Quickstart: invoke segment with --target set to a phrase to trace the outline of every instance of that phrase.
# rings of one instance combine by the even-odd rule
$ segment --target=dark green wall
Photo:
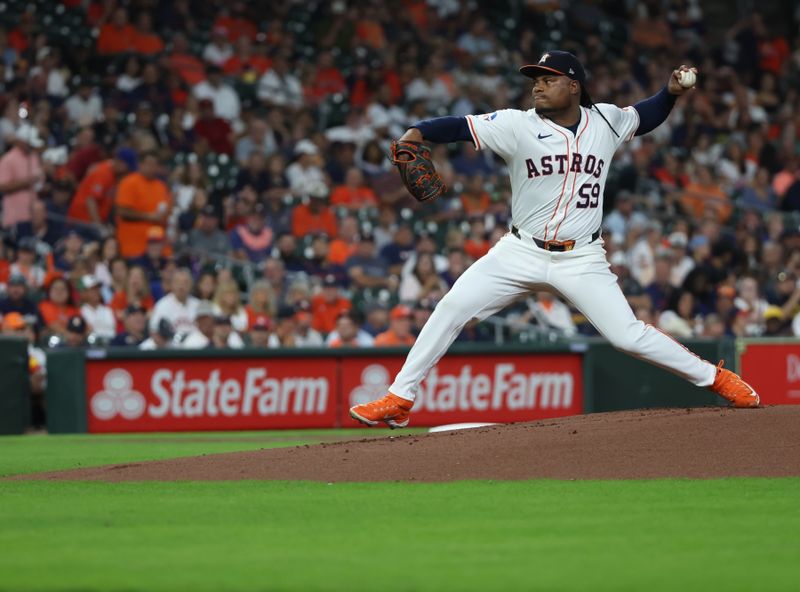
[[[29,391],[30,387],[27,342],[24,338],[2,336],[0,340],[0,434],[20,434],[24,432],[29,423],[30,407],[30,398]]]

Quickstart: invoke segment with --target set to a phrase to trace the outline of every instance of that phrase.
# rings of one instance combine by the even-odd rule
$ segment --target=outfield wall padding
[[[30,387],[27,342],[24,338],[8,336],[1,336],[0,341],[0,434],[20,434],[24,432],[29,423],[30,409]]]
[[[402,364],[408,350],[401,348],[365,349],[209,350],[172,350],[143,352],[113,348],[80,350],[58,350],[48,353],[48,428],[52,433],[262,429],[283,428],[356,427],[346,412],[351,404],[380,397]],[[414,416],[417,427],[465,421],[507,422],[536,420],[572,414],[654,407],[718,405],[722,401],[708,391],[694,386],[659,368],[618,352],[602,339],[590,339],[577,341],[499,346],[490,344],[456,344],[422,383]],[[734,341],[695,340],[684,344],[703,357],[715,362],[724,356],[734,366]]]

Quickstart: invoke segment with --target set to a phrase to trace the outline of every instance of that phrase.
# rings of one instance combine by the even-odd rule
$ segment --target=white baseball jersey
[[[535,109],[524,111],[508,109],[482,115],[468,115],[467,119],[476,149],[490,149],[502,157],[508,165],[512,191],[511,213],[514,225],[533,236],[543,240],[572,240],[592,235],[601,225],[603,191],[612,157],[621,144],[632,139],[639,125],[638,112],[632,107],[621,108],[610,104],[596,104],[620,136],[618,138],[596,110],[580,107],[581,115],[576,134],[537,114]]]

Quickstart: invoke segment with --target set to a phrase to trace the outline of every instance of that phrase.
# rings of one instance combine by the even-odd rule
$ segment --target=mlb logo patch
[[[481,117],[483,120],[490,121],[496,118],[497,116],[497,112],[494,112],[494,113],[482,115]]]

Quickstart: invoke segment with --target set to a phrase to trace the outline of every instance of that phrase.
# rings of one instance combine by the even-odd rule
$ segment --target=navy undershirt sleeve
[[[653,130],[665,121],[675,103],[677,96],[669,93],[667,87],[663,87],[658,93],[653,96],[639,102],[633,106],[639,114],[640,120],[639,126],[634,135],[639,136],[643,135]]]
[[[420,121],[410,126],[418,129],[422,134],[425,140],[435,143],[446,143],[460,141],[472,141],[472,137],[470,133],[466,117],[446,116]]]

